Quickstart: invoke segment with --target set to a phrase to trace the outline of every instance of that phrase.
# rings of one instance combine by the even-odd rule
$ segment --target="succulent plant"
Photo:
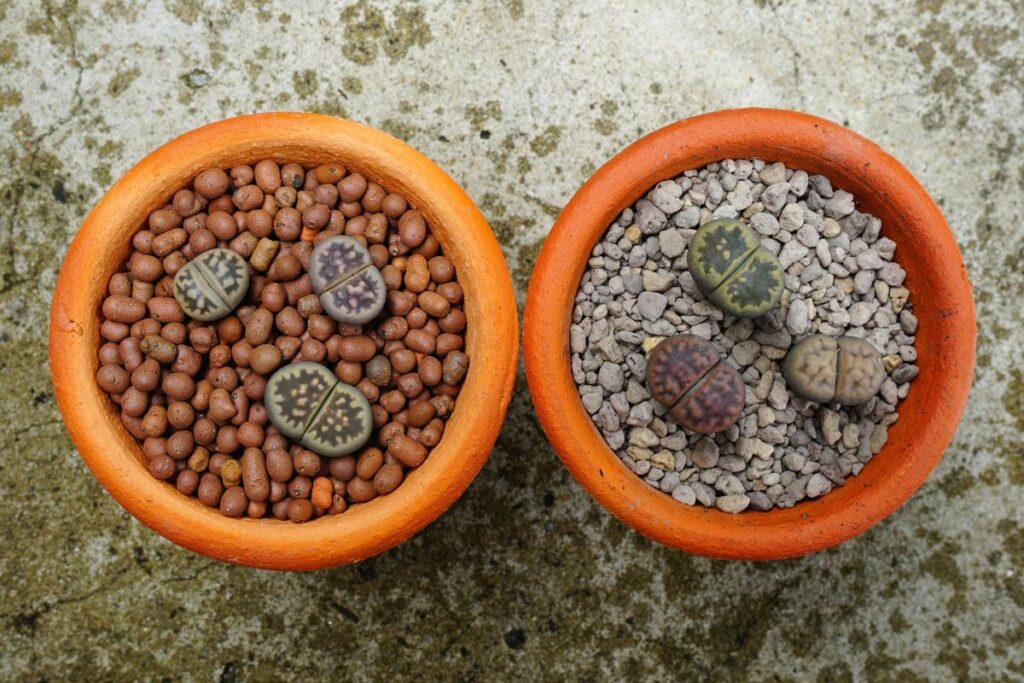
[[[227,315],[239,305],[249,287],[250,275],[248,265],[243,257],[230,249],[219,248],[206,251],[197,256],[180,269],[174,279],[173,293],[183,311],[194,319],[202,321],[217,320]]]
[[[709,341],[693,335],[679,335],[666,338],[656,345],[649,356],[646,374],[648,390],[655,399],[669,408],[669,414],[682,426],[694,432],[709,433],[724,431],[738,420],[745,403],[745,387],[736,369],[722,359]]]
[[[741,221],[723,219],[709,222],[699,229],[691,242],[688,253],[688,267],[695,282],[708,299],[724,311],[738,317],[754,317],[766,313],[778,304],[784,285],[783,269],[778,259],[762,246],[755,232]]]
[[[866,402],[878,392],[885,376],[881,353],[869,342],[860,338],[845,336],[838,339],[821,335],[811,335],[797,343],[789,352],[783,365],[783,375],[793,392],[807,399],[821,403],[836,403],[844,405],[855,405]]]
[[[320,364],[306,361],[284,366],[272,375],[266,386],[264,399],[269,419],[280,432],[321,455],[333,457],[348,454],[362,447],[369,437],[372,429],[372,416],[369,404],[363,394],[353,386],[340,382],[329,369]]]
[[[366,246],[354,238],[342,235],[327,238],[315,247],[309,259],[309,276],[312,287],[319,296],[324,311],[334,319],[344,324],[361,325],[367,323],[380,314],[386,302],[386,287],[380,271],[373,265],[371,256]]]

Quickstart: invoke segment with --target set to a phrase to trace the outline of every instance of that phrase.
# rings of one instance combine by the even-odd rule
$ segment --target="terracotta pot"
[[[531,278],[524,319],[525,362],[532,399],[548,438],[574,477],[611,513],[649,538],[684,551],[718,558],[767,559],[795,556],[827,548],[858,535],[893,512],[924,482],[953,436],[970,389],[975,346],[975,319],[970,285],[957,246],[938,208],[907,170],[873,143],[835,123],[797,112],[747,108],[702,115],[670,125],[635,142],[599,169],[580,189],[561,214],[543,246]],[[801,502],[791,509],[733,514],[684,505],[651,488],[628,469],[609,448],[583,408],[570,372],[568,342],[573,300],[591,249],[617,215],[660,181],[720,159],[756,157],[827,176],[834,184],[853,193],[863,209],[882,219],[884,234],[895,241],[919,322],[917,338],[920,372],[899,408],[900,419],[890,430],[887,444],[858,475],[821,499]]]
[[[496,439],[510,398],[517,359],[517,313],[510,277],[499,246],[480,212],[454,181],[422,154],[384,133],[352,122],[314,114],[273,113],[238,117],[209,125],[181,136],[150,154],[121,178],[89,214],[68,250],[52,301],[50,335],[50,361],[57,400],[72,439],[97,479],[126,510],[160,534],[191,550],[229,562],[274,569],[314,569],[358,561],[401,543],[441,515],[463,492],[484,463]],[[465,342],[472,364],[440,444],[393,494],[302,525],[270,519],[229,519],[151,476],[137,444],[120,423],[111,401],[96,385],[99,311],[109,277],[126,261],[132,236],[151,211],[162,205],[202,169],[255,162],[263,158],[314,164],[335,160],[402,195],[423,212],[433,232],[456,267],[465,293],[465,309],[469,323]]]

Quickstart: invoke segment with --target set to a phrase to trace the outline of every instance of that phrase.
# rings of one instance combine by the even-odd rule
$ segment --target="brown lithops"
[[[669,415],[685,428],[698,433],[711,433],[723,431],[735,423],[741,414],[745,401],[745,387],[736,369],[721,359],[714,347],[705,339],[692,335],[680,335],[666,338],[653,349],[648,360],[646,376],[648,389],[654,398],[669,408]]]
[[[855,405],[866,402],[877,393],[885,377],[881,354],[872,344],[860,338],[845,336],[838,339],[821,335],[812,335],[798,342],[789,352],[783,366],[783,374],[793,392],[807,399],[821,403],[837,403],[843,405]]]

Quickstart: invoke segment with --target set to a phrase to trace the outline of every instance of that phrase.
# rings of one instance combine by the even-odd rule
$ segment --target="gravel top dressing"
[[[827,178],[754,159],[720,161],[662,182],[618,217],[595,247],[577,293],[570,332],[571,368],[583,404],[607,442],[631,471],[682,504],[712,506],[730,513],[791,507],[801,500],[823,496],[860,470],[884,446],[898,406],[918,372],[914,343],[917,321],[904,284],[905,272],[894,259],[896,243],[884,236],[880,219],[857,210],[853,195],[833,187]],[[738,420],[724,431],[706,434],[692,432],[675,421],[684,411],[653,399],[648,384],[648,357],[664,338],[686,334],[708,340],[721,359],[714,372],[725,374],[724,365],[737,369],[746,391]],[[747,291],[764,291],[764,302],[733,301],[722,285],[705,298],[707,271],[694,278],[687,254],[698,228],[718,219],[740,220],[736,240],[746,240],[747,258],[722,266],[726,284],[752,264],[764,262],[765,284]],[[772,290],[775,256],[785,283],[776,306]],[[794,393],[793,386],[803,394],[834,402],[813,402]],[[881,370],[872,350],[864,341],[882,355]]]

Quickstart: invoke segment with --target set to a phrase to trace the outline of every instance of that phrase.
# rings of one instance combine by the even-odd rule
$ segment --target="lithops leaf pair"
[[[710,433],[723,431],[735,423],[741,414],[745,403],[745,386],[736,369],[721,359],[715,348],[705,339],[692,335],[679,335],[666,338],[656,345],[649,356],[646,374],[648,390],[654,398],[669,408],[669,414],[682,426],[694,432]]]
[[[353,386],[340,382],[328,368],[315,362],[300,362],[285,366],[273,374],[266,385],[264,400],[269,419],[281,433],[321,455],[332,457],[345,455],[362,447],[369,438],[372,428],[372,416],[369,404],[363,394]]]
[[[855,405],[866,402],[878,392],[885,377],[881,353],[870,343],[863,339],[847,336],[836,338],[820,335],[812,335],[800,341],[789,352],[783,365],[783,374],[790,388],[797,394],[807,399],[821,403],[836,403],[844,405]]]
[[[342,235],[329,238],[317,245],[312,252],[309,261],[309,276],[312,287],[319,296],[322,308],[330,317],[344,324],[361,325],[369,322],[382,312],[386,299],[386,287],[380,271],[373,265],[371,256],[366,246],[354,238]]]
[[[762,246],[755,232],[741,221],[724,219],[709,222],[700,228],[694,236],[688,251],[688,267],[695,282],[708,299],[724,311],[738,317],[755,317],[770,311],[778,304],[784,287],[783,269],[778,259]]]
[[[173,293],[183,311],[192,318],[201,321],[212,321],[225,317],[238,306],[248,290],[250,279],[249,267],[244,258],[230,249],[218,248],[203,252],[180,269],[174,279]]]

